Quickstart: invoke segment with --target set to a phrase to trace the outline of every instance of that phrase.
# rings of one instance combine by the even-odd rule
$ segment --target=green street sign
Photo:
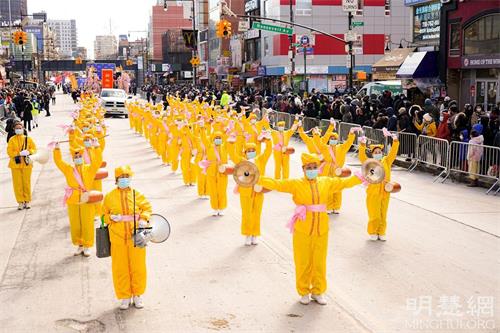
[[[252,25],[252,29],[263,30],[277,33],[281,34],[292,35],[293,33],[293,29],[291,28],[284,27],[267,24],[264,24],[260,22],[253,22]]]
[[[352,24],[353,27],[357,27],[364,26],[364,22],[361,22],[353,21]]]

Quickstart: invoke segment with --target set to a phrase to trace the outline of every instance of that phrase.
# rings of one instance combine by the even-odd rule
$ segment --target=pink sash
[[[279,143],[273,146],[273,149],[276,151],[282,152],[282,149],[284,145],[284,141],[283,134],[282,132],[279,132]]]
[[[121,218],[121,222],[130,222],[134,220],[134,215],[122,215]],[[141,215],[137,214],[135,215],[137,222],[138,220],[140,216]]]
[[[67,202],[75,190],[86,192],[87,191],[83,183],[81,176],[76,167],[74,167],[73,170],[73,174],[79,186],[79,189],[75,189],[69,186],[65,188],[65,192],[63,200],[63,205],[64,207],[67,203]]]
[[[290,220],[287,225],[287,226],[292,234],[294,231],[294,227],[298,220],[304,221],[306,217],[306,213],[309,211],[310,212],[326,212],[326,205],[322,204],[318,205],[298,205],[295,210],[294,214]]]
[[[90,156],[88,152],[88,149],[86,148],[85,147],[83,157],[84,161],[86,164],[90,164],[91,162]]]

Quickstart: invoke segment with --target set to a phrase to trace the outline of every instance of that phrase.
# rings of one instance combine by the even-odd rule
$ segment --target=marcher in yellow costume
[[[121,300],[120,309],[128,309],[132,296],[135,307],[142,308],[143,304],[142,296],[145,292],[147,276],[146,271],[146,250],[144,246],[134,246],[133,231],[134,233],[134,201],[135,203],[135,217],[138,228],[144,228],[148,226],[148,221],[152,213],[152,207],[142,193],[130,187],[130,179],[133,174],[129,166],[123,166],[115,169],[115,176],[117,187],[106,195],[103,204],[103,212],[104,222],[108,224],[111,244],[112,269],[115,292],[117,298]]]
[[[36,153],[36,146],[33,140],[29,137],[24,135],[24,128],[22,122],[16,122],[14,125],[15,135],[10,138],[7,147],[7,153],[9,157],[9,162],[8,166],[11,170],[14,191],[19,210],[26,209],[30,209],[30,203],[32,199],[31,192],[31,177],[33,164],[29,162],[29,155]]]
[[[245,245],[258,245],[258,237],[261,233],[260,226],[261,215],[264,198],[263,190],[260,186],[248,187],[241,187],[237,186],[236,189],[240,196],[240,203],[242,211],[241,231],[242,235],[246,236]],[[244,160],[245,160],[255,163],[261,176],[265,176],[265,167],[271,155],[272,149],[270,139],[265,139],[266,145],[265,151],[261,154],[257,155],[255,143],[245,143],[244,156],[240,156],[236,153],[232,159],[236,164]]]
[[[274,151],[275,171],[275,179],[288,179],[289,175],[289,165],[290,159],[289,155],[285,153],[285,151],[289,144],[290,139],[295,132],[297,128],[297,124],[295,122],[290,130],[285,130],[285,122],[280,120],[277,124],[277,130],[272,130],[273,147]]]
[[[102,151],[103,146],[99,142],[97,138],[95,138],[90,134],[85,134],[83,143],[84,145],[84,153],[83,155],[85,164],[91,164],[93,159],[99,158],[101,161],[103,160]],[[96,190],[102,192],[102,180],[98,179],[95,179],[91,188],[92,190]],[[95,206],[95,215],[98,219],[102,214],[102,202],[98,202],[94,204]],[[96,149],[92,149],[93,146]],[[95,156],[99,154],[101,156]]]
[[[322,176],[336,177],[335,173],[336,169],[343,168],[347,154],[351,147],[354,141],[356,131],[361,131],[361,128],[351,128],[347,140],[341,144],[338,143],[338,133],[332,133],[325,137],[327,143],[322,142],[319,146],[320,151],[323,157],[323,161],[320,168],[320,172]],[[338,214],[342,203],[342,191],[330,193],[327,208],[327,214]]]
[[[224,210],[227,206],[227,194],[228,176],[218,170],[221,165],[227,164],[228,160],[228,157],[226,145],[223,140],[223,134],[220,132],[216,132],[212,134],[211,141],[208,141],[205,135],[202,135],[203,144],[207,147],[207,186],[210,198],[210,203],[213,210],[213,216],[220,216],[224,215]]]
[[[71,154],[73,158],[74,164],[69,164],[62,159],[61,152],[57,144],[53,153],[54,161],[65,177],[68,186],[65,191],[64,203],[67,204],[70,224],[72,243],[78,247],[74,255],[78,255],[82,254],[87,257],[90,256],[90,249],[94,243],[94,225],[95,205],[86,203],[80,204],[82,193],[92,189],[96,174],[102,162],[102,154],[97,154],[95,159],[91,161],[91,164],[85,164],[83,159],[84,147],[70,148]],[[91,148],[95,150],[100,148]]]
[[[268,189],[289,193],[293,195],[293,200],[297,206],[294,216],[289,224],[290,230],[293,234],[293,245],[296,274],[296,288],[301,297],[301,304],[308,304],[311,298],[324,306],[326,302],[324,295],[327,289],[326,272],[326,262],[328,243],[328,217],[326,209],[329,193],[343,190],[361,183],[359,177],[341,178],[318,177],[320,161],[317,155],[304,153],[301,157],[305,177],[300,179],[278,180],[265,177],[260,179],[259,184]]]
[[[366,203],[369,219],[367,229],[368,233],[370,236],[370,240],[376,241],[377,240],[386,241],[387,213],[388,207],[389,205],[390,193],[385,191],[385,183],[391,181],[391,168],[392,164],[396,158],[399,147],[399,140],[395,134],[393,137],[393,143],[388,155],[384,157],[383,154],[384,145],[371,145],[370,148],[373,158],[381,162],[385,171],[385,182],[380,183],[378,184],[369,184],[366,191],[367,194]],[[366,154],[366,139],[362,138],[359,150],[359,159],[362,163],[368,158]]]
[[[184,184],[188,186],[193,186],[196,182],[196,169],[194,163],[192,162],[193,152],[196,156],[196,147],[194,144],[194,138],[190,126],[185,126],[181,127],[180,133],[181,147],[180,145],[181,167]]]
[[[203,199],[208,199],[209,197],[206,170],[201,164],[208,162],[207,157],[207,149],[204,143],[201,138],[207,135],[207,129],[203,120],[200,120],[195,130],[195,140],[196,149],[197,153],[195,159],[195,164],[197,175],[197,188],[198,196]]]

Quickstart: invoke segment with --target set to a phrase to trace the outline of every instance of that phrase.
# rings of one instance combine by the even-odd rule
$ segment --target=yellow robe
[[[110,219],[110,215],[133,215],[134,207],[133,191],[129,189],[123,190],[115,188],[105,196],[103,206],[104,222],[108,224],[111,244],[112,271],[115,293],[118,299],[127,299],[133,296],[140,296],[145,292],[147,276],[146,269],[146,248],[134,247],[133,234],[134,221],[127,222],[125,221],[115,222]],[[148,221],[152,212],[152,207],[143,194],[135,189],[135,209],[137,217],[136,224],[140,219]]]
[[[373,235],[386,235],[387,219],[387,213],[389,204],[390,194],[384,190],[385,183],[383,182],[379,184],[369,184],[366,191],[367,194],[366,203],[369,219],[367,229],[368,234]],[[399,140],[394,140],[390,151],[388,155],[383,157],[381,161],[385,171],[385,182],[389,182],[391,178],[391,168],[392,164],[396,158],[399,147]],[[362,163],[368,158],[366,154],[366,145],[361,143],[359,150],[359,158]]]
[[[284,154],[281,150],[276,147],[273,153],[275,164],[275,179],[289,179],[289,166],[290,158],[288,154]],[[274,146],[281,144],[283,147],[287,147],[291,138],[295,131],[294,128],[286,131],[280,132],[272,129],[272,137]]]
[[[9,162],[8,166],[11,170],[12,176],[13,187],[17,203],[31,202],[32,198],[31,193],[31,185],[32,163],[26,164],[24,157],[21,157],[21,164],[15,164],[15,157],[23,150],[28,150],[33,155],[36,151],[36,146],[33,140],[29,137],[26,139],[25,135],[14,135],[9,140],[7,147],[7,153],[9,157]]]
[[[94,242],[94,226],[95,204],[80,204],[81,195],[83,191],[80,187],[74,175],[74,166],[64,161],[62,158],[60,149],[56,148],[53,153],[54,162],[61,171],[65,177],[68,187],[72,188],[73,192],[66,202],[68,209],[68,215],[70,223],[71,236],[73,244],[79,246],[83,246],[89,248],[93,246]],[[95,176],[102,162],[101,154],[98,154],[91,164],[85,164],[75,167],[79,173],[86,190],[90,190],[92,188]]]
[[[326,262],[328,243],[328,216],[325,212],[317,212],[307,211],[305,220],[300,220],[295,224],[293,238],[294,259],[296,272],[296,287],[298,292],[301,296],[306,295],[311,293],[317,295],[323,294],[327,290],[326,271]],[[329,193],[343,190],[361,183],[361,182],[356,176],[348,178],[341,178],[319,177],[315,180],[301,179],[277,180],[265,177],[261,178],[259,182],[262,186],[269,189],[292,194],[295,205],[326,205],[328,200]]]

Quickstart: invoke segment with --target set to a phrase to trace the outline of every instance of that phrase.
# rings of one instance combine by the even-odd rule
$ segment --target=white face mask
[[[284,131],[284,127],[283,126],[279,126],[278,129],[278,131]]]
[[[22,135],[24,131],[22,130],[24,129],[15,129],[15,134],[18,135]]]

